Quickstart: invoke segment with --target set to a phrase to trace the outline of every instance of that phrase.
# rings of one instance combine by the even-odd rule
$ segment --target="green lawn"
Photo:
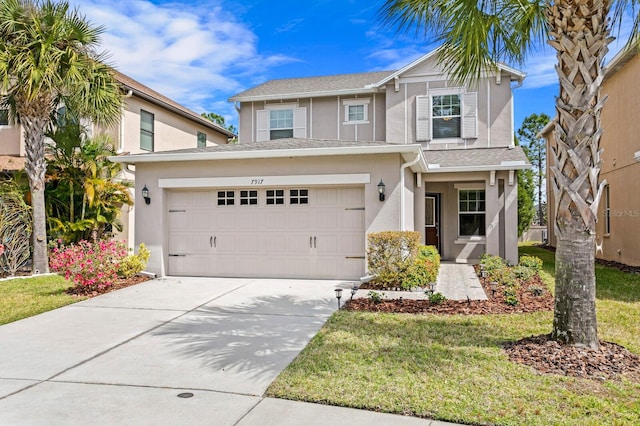
[[[64,292],[73,284],[61,277],[56,275],[48,275],[38,277],[0,281],[0,325],[15,321],[64,306],[84,299],[83,298],[71,296]]]
[[[471,424],[539,425],[560,424],[567,425],[640,424],[640,384],[627,381],[599,381],[540,374],[527,367],[509,362],[502,350],[502,343],[551,331],[552,313],[479,316],[451,316],[361,313],[341,311],[334,314],[305,350],[278,378],[267,391],[270,396],[405,414]],[[622,344],[640,355],[640,276],[633,276],[598,266],[598,312],[601,338]],[[553,254],[535,247],[522,247],[521,253],[541,256],[545,262],[546,280],[553,282]]]

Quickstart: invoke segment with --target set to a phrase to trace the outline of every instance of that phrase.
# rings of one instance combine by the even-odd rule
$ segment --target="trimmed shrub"
[[[513,269],[515,276],[519,279],[523,281],[528,281],[534,277],[538,272],[536,269],[528,267],[521,265],[519,265],[513,268]]]
[[[431,304],[440,304],[447,300],[447,298],[441,293],[437,292],[437,293],[430,294],[428,297]]]
[[[542,270],[543,262],[539,257],[533,256],[528,256],[524,255],[526,256],[521,256],[519,259],[519,266],[520,266],[532,269],[538,272]]]
[[[505,260],[498,256],[488,254],[484,254],[481,258],[481,265],[484,265],[485,270],[490,271],[503,268],[507,266]]]
[[[63,273],[66,279],[73,281],[76,286],[84,287],[90,289],[99,289],[111,286],[117,279],[121,261],[127,256],[127,248],[123,242],[107,241],[101,241],[93,243],[84,240],[68,246],[61,245],[60,239],[58,245],[54,246],[50,253],[50,267],[52,271]]]
[[[129,278],[144,270],[146,266],[148,260],[150,256],[150,250],[145,247],[144,243],[141,243],[138,249],[138,254],[129,254],[120,262],[120,266],[117,272],[118,276],[125,278]]]
[[[434,246],[419,246],[417,250],[417,255],[415,260],[407,272],[402,282],[402,289],[408,289],[426,286],[428,283],[435,282],[437,278],[440,265],[440,256],[437,250]]]
[[[408,272],[415,262],[420,238],[420,234],[416,232],[386,231],[388,232],[373,233],[368,235],[368,247],[367,252],[369,273],[376,276],[375,282],[386,288],[397,288],[402,287],[402,284]]]

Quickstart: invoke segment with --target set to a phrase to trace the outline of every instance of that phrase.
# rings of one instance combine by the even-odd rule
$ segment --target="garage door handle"
[[[184,254],[169,254],[169,257],[186,257],[186,255]]]
[[[313,248],[313,237],[310,237],[309,244],[310,242],[310,248]]]
[[[211,236],[210,239],[210,247],[213,247],[213,236]]]
[[[314,244],[314,248],[317,248],[317,237],[315,237],[313,238]]]
[[[217,236],[213,238],[214,248],[217,248]]]

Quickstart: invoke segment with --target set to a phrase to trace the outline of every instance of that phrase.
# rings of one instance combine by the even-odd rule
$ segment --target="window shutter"
[[[293,133],[294,138],[306,138],[306,123],[307,119],[306,112],[306,107],[301,107],[299,108],[294,108],[294,115],[293,126],[294,124]]]
[[[462,132],[462,138],[470,139],[477,138],[477,91],[463,94],[463,103]]]
[[[266,141],[270,139],[269,128],[268,124],[269,118],[269,110],[257,110],[257,129],[256,140],[257,142]]]
[[[416,141],[428,141],[431,139],[430,132],[430,116],[431,104],[429,96],[416,96]]]

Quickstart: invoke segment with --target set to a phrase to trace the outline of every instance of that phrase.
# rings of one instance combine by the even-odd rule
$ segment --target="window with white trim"
[[[485,205],[485,191],[478,189],[459,189],[458,195],[459,237],[486,236]]]
[[[206,147],[207,136],[205,133],[197,131],[197,148],[202,148]]]
[[[283,138],[303,138],[307,137],[306,121],[307,123],[306,107],[300,107],[296,104],[293,103],[289,104],[267,104],[264,109],[256,111],[256,142],[264,141]]]
[[[233,191],[218,191],[217,198],[217,205],[220,206],[227,206],[234,205],[235,203],[235,192]]]
[[[344,111],[344,124],[368,124],[368,110],[370,99],[350,99],[343,101]]]
[[[307,205],[309,202],[309,189],[290,189],[290,205]]]
[[[143,110],[140,110],[140,149],[153,152],[154,148],[154,114]]]
[[[449,142],[464,139],[472,139],[477,138],[477,92],[464,92],[463,88],[449,88],[445,89],[431,89],[427,96],[416,96],[416,141]]]
[[[280,189],[276,189],[278,190],[267,190],[266,193],[266,205],[270,206],[277,205],[284,205],[285,201],[284,190]]]
[[[448,95],[442,95],[432,96],[432,133],[433,139],[456,138],[461,138],[461,96],[457,94],[450,94]]]
[[[269,122],[270,140],[285,138],[292,138],[294,130],[294,114],[292,109],[278,109],[269,111]]]
[[[610,194],[610,188],[607,184],[604,189],[604,211],[605,215],[604,222],[604,234],[606,235],[611,233],[611,223],[610,221],[611,217]]]
[[[253,206],[258,205],[258,191],[256,190],[241,190],[240,193],[240,205],[245,206]]]

